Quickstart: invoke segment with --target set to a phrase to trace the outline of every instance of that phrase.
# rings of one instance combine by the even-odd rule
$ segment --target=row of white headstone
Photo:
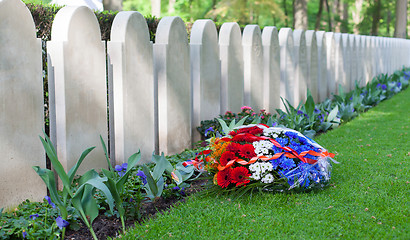
[[[198,20],[193,25],[189,42],[184,22],[178,17],[165,17],[159,23],[154,44],[150,42],[148,29],[145,18],[138,12],[119,12],[112,25],[111,40],[106,44],[101,41],[99,24],[92,11],[85,7],[65,7],[58,12],[53,23],[51,41],[47,42],[49,85],[50,133],[57,150],[59,158],[65,168],[70,170],[84,149],[91,146],[97,146],[83,163],[80,173],[92,168],[98,169],[107,167],[99,135],[108,143],[108,131],[110,138],[111,161],[118,164],[126,161],[130,155],[141,149],[144,162],[150,161],[152,152],[178,153],[200,138],[196,130],[202,120],[211,119],[228,110],[238,113],[244,104],[257,110],[264,109],[271,112],[280,107],[280,96],[287,99],[295,105],[306,98],[306,92],[309,88],[315,100],[321,101],[337,92],[340,85],[346,91],[352,90],[357,79],[363,85],[378,73],[390,73],[409,63],[410,44],[407,40],[336,33],[295,30],[284,28],[279,31],[274,27],[265,27],[262,32],[257,25],[247,25],[242,34],[238,23],[224,23],[219,32],[211,20]],[[37,39],[33,20],[29,11],[21,1],[11,0],[0,0],[0,150],[3,154],[0,164],[0,207],[15,204],[27,198],[39,201],[46,193],[45,185],[30,167],[36,165],[45,167],[45,155],[38,137],[44,127],[41,41]]]

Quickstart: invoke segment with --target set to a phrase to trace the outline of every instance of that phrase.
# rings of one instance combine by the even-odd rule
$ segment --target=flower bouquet
[[[272,127],[262,124],[252,124],[234,128],[225,136],[211,138],[208,146],[206,150],[198,154],[195,160],[189,160],[184,163],[185,166],[192,164],[197,170],[208,172],[213,178],[213,183],[217,188],[234,191],[240,189],[246,191],[256,188],[260,190],[269,191],[281,191],[293,189],[301,189],[303,190],[323,187],[330,181],[331,167],[330,162],[335,155],[330,153],[325,149],[312,140],[298,132],[290,129],[277,127]]]

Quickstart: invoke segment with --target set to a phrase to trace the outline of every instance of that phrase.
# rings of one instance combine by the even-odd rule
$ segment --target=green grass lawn
[[[410,88],[387,101],[381,103],[376,107],[361,115],[352,121],[315,139],[319,144],[338,155],[334,158],[342,164],[334,164],[330,187],[318,192],[285,194],[256,194],[232,201],[228,197],[216,196],[199,198],[194,196],[188,198],[186,203],[176,206],[172,210],[130,230],[120,239],[293,239],[410,239],[410,138],[409,134],[410,118]]]

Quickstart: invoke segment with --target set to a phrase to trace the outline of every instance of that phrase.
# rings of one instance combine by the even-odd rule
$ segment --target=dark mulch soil
[[[154,217],[159,212],[167,211],[170,207],[181,202],[185,202],[185,198],[178,199],[178,198],[160,198],[152,202],[147,202],[142,204],[141,211],[142,219],[127,219],[125,225],[126,223],[126,228],[134,226],[136,224],[140,224],[146,220]],[[96,234],[98,239],[103,240],[107,239],[107,237],[114,237],[118,236],[121,229],[121,222],[119,218],[113,217],[108,217],[101,215],[93,222],[93,228]],[[65,239],[72,240],[84,240],[93,239],[87,227],[83,225],[78,231],[67,229],[65,236]],[[185,190],[186,196],[188,196],[203,189],[204,188],[201,187],[205,185],[207,180],[198,180],[191,183],[191,187]]]

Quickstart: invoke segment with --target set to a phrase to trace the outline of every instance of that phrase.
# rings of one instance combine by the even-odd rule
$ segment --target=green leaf
[[[152,176],[150,171],[146,165],[144,164],[142,168],[143,171],[147,178],[146,177],[147,182],[148,183],[143,186],[147,189],[145,190],[147,190],[155,197],[158,192],[158,188],[157,187],[156,182]]]
[[[156,182],[161,177],[164,172],[165,171],[166,171],[171,174],[172,173],[174,169],[171,163],[165,158],[164,154],[163,152],[160,156],[158,155],[153,155],[153,160],[156,164],[154,168],[153,173],[152,175]]]
[[[217,118],[217,119],[220,124],[222,128],[223,133],[221,134],[225,135],[229,133],[229,128],[224,120],[223,120],[219,118]]]
[[[128,178],[129,174],[132,172],[132,168],[134,168],[140,160],[141,158],[141,154],[139,150],[138,152],[130,156],[127,161],[128,165],[126,172],[118,181],[116,184],[116,186],[119,192],[121,192],[123,191],[123,187]]]
[[[43,139],[40,135],[40,139],[46,152],[46,153],[50,160],[54,168],[54,169],[57,173],[63,184],[64,188],[66,188],[69,195],[72,196],[72,194],[70,190],[71,189],[71,185],[69,179],[69,178],[60,162],[57,157],[55,149],[47,135],[45,133],[45,139]]]
[[[100,134],[100,139],[103,149],[106,159],[108,167],[109,165],[109,170],[113,172],[114,172],[114,168],[112,166],[108,156],[108,152],[104,141],[101,135]]]
[[[328,122],[334,121],[337,115],[339,109],[338,106],[334,106],[336,107],[329,113],[327,120],[328,118]]]
[[[311,120],[313,118],[314,108],[315,110],[315,105],[313,97],[312,97],[310,92],[308,89],[307,95],[308,93],[307,99],[305,103],[305,108],[306,112]]]
[[[55,180],[53,171],[52,171],[48,169],[41,168],[38,166],[34,166],[32,167],[35,171],[41,178],[47,187],[49,191],[51,200],[56,204],[60,206],[63,206],[63,204],[58,193],[57,186]]]
[[[105,183],[105,184],[108,188],[110,191],[115,203],[115,205],[120,215],[120,216],[124,216],[125,211],[122,204],[123,204],[122,198],[120,196],[120,192],[119,192],[115,182],[112,178],[108,178],[108,179]]]
[[[71,184],[79,167],[85,158],[95,147],[91,147],[87,149],[81,154],[81,155],[77,162],[76,162],[75,166],[72,167],[68,173],[69,179],[70,184]]]

